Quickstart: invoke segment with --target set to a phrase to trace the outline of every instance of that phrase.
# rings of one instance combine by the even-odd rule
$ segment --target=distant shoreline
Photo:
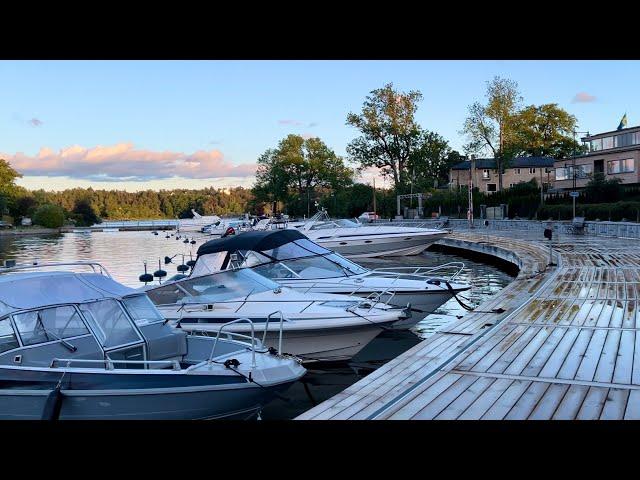
[[[0,230],[0,236],[15,236],[36,235],[60,234],[60,229],[50,228],[22,228],[4,229]]]

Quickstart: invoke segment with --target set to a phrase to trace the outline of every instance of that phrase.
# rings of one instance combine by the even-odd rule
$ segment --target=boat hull
[[[447,233],[423,235],[409,233],[401,236],[380,237],[373,240],[361,237],[323,238],[314,239],[311,235],[310,239],[323,247],[350,258],[373,258],[383,256],[406,256],[417,255],[421,253],[434,243],[444,237]]]

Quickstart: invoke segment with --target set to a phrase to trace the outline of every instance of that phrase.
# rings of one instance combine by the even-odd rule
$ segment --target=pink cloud
[[[590,103],[595,101],[596,97],[589,94],[585,92],[578,92],[572,100],[572,103]]]
[[[45,123],[37,118],[31,118],[27,123],[31,125],[33,127],[38,127]]]
[[[80,179],[91,179],[107,181],[135,180],[140,181],[176,177],[200,179],[226,177],[249,177],[255,174],[256,164],[235,165],[228,161],[219,150],[199,151],[189,154],[167,151],[159,152],[155,151],[135,149],[132,143],[120,143],[112,146],[99,146],[88,148],[76,145],[56,151],[43,147],[36,156],[31,156],[20,153],[13,155],[0,154],[0,158],[4,158],[11,163],[14,168],[24,175],[45,176],[62,176]]]

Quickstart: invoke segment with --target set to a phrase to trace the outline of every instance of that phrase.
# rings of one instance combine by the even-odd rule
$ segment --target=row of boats
[[[304,375],[307,363],[349,360],[385,329],[410,328],[468,286],[455,281],[464,266],[457,262],[430,268],[367,269],[306,235],[309,230],[281,226],[257,229],[212,240],[200,246],[188,272],[179,268],[178,274],[161,283],[148,283],[149,275],[140,278],[148,282],[139,290],[119,284],[97,261],[15,266],[0,268],[0,418],[149,419],[250,418]]]

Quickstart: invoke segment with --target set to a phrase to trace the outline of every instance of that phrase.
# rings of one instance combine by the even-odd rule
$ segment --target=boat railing
[[[284,322],[290,322],[290,319],[285,318],[282,311],[278,310],[273,312],[268,315],[265,324],[263,338],[262,343],[265,344],[267,331],[270,320],[272,317],[279,314],[280,321],[279,322],[278,347],[278,353],[282,355],[282,348],[283,328]]]
[[[404,276],[416,276],[428,279],[436,275],[440,278],[451,282],[463,272],[465,265],[463,262],[451,262],[433,267],[422,267],[418,266],[414,267],[383,267],[370,270],[366,275],[384,276],[391,278],[398,279]]]
[[[63,359],[55,358],[51,361],[50,368],[69,367],[73,363],[83,363],[87,364],[91,363],[98,364],[103,364],[106,370],[113,370],[116,368],[113,364],[120,364],[129,365],[151,366],[155,365],[159,366],[162,365],[171,365],[174,370],[181,370],[180,363],[176,360],[117,360],[108,358],[102,359]],[[57,365],[59,364],[65,364],[63,365]]]
[[[381,291],[376,292],[372,292],[354,305],[347,308],[347,311],[353,312],[356,308],[361,308],[366,305],[369,305],[369,313],[373,308],[380,307],[378,306],[381,302],[384,306],[388,306],[392,298],[396,295],[396,291],[389,287]],[[386,301],[382,301],[382,297],[386,295],[390,296]],[[352,296],[360,289],[358,288],[349,295]]]
[[[209,358],[207,362],[210,366],[213,361],[215,351],[221,334],[223,330],[229,326],[237,323],[241,323],[245,322],[250,324],[251,332],[251,340],[252,362],[252,368],[256,367],[255,355],[256,353],[256,343],[254,323],[253,321],[246,317],[244,317],[226,323],[220,326],[217,332],[215,339]]]
[[[6,267],[4,266],[0,266],[0,273],[5,273],[25,270],[49,267],[87,266],[91,268],[93,272],[101,274],[111,278],[109,271],[100,263],[93,261],[75,261],[73,262],[49,262],[43,263],[35,262],[31,264],[23,264]]]

